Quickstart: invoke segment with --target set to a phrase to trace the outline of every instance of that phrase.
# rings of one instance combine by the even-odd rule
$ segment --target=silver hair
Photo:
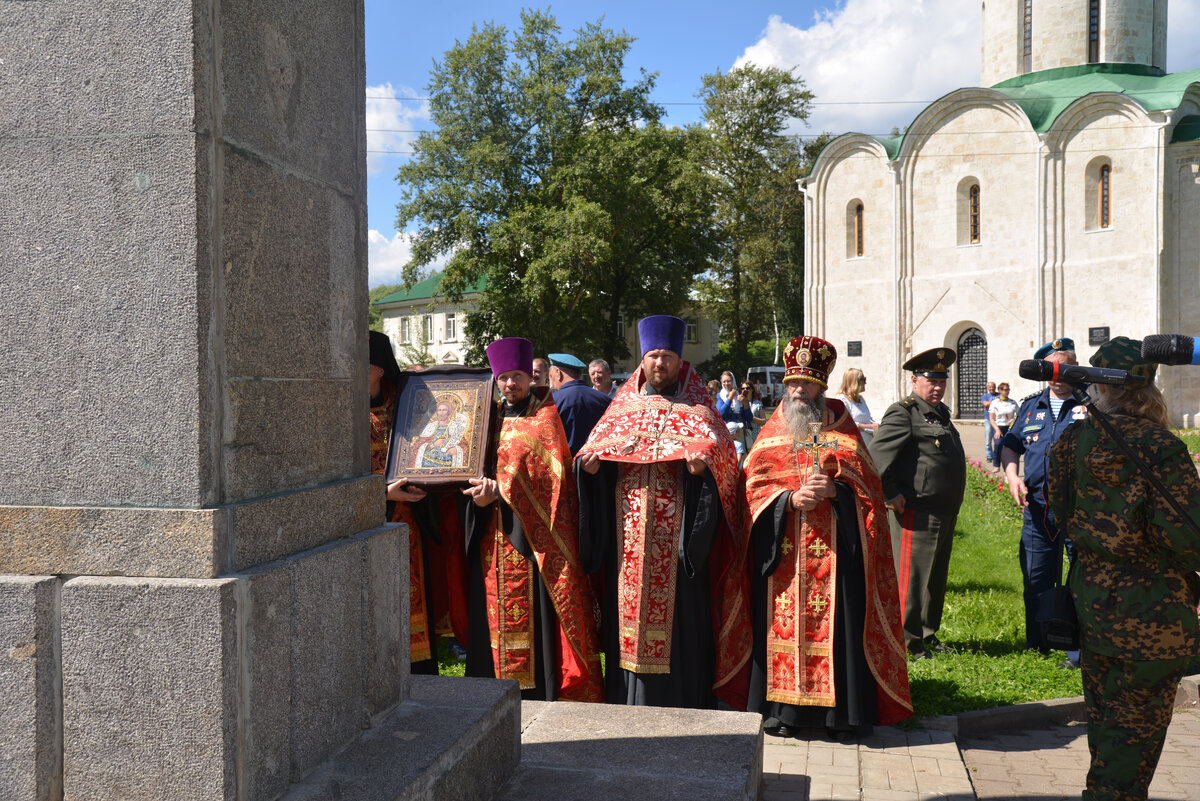
[[[591,361],[588,366],[589,371],[592,367],[600,366],[606,371],[611,372],[611,368],[608,362],[602,358],[598,358]]]

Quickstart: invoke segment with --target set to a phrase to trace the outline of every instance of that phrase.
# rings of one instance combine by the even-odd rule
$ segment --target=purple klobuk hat
[[[638,324],[639,339],[643,356],[649,351],[663,349],[671,351],[678,355],[682,355],[686,324],[682,319],[669,315],[656,315],[642,318]]]
[[[497,340],[488,345],[485,350],[492,372],[497,377],[507,372],[518,370],[532,376],[532,370],[533,350],[531,341],[523,337],[510,337]]]

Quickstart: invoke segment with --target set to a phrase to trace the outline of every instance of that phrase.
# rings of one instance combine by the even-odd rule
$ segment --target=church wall
[[[1034,71],[1083,64],[1087,64],[1088,26],[1088,3],[1079,1],[1064,3],[1035,2],[1033,8],[1033,38],[1032,59]]]
[[[982,4],[981,49],[981,85],[987,87],[1020,73],[1020,29],[1019,25],[1022,0],[987,0]]]
[[[1051,296],[1057,318],[1063,322],[1061,334],[1075,339],[1081,363],[1096,350],[1088,343],[1088,328],[1108,326],[1112,336],[1123,335],[1137,338],[1156,331],[1158,299],[1158,204],[1154,198],[1161,197],[1160,172],[1156,164],[1157,131],[1142,115],[1128,116],[1111,107],[1087,116],[1073,116],[1065,125],[1078,131],[1065,140],[1057,180],[1061,182],[1062,209],[1061,219],[1063,250],[1060,295]],[[1099,228],[1088,198],[1098,188],[1088,180],[1089,168],[1100,160],[1111,161],[1111,220],[1108,229]]]
[[[1200,143],[1192,142],[1169,146],[1166,161],[1167,194],[1164,245],[1164,262],[1162,331],[1152,333],[1179,333],[1200,339],[1200,244],[1200,227],[1195,224],[1200,218]],[[1183,425],[1200,426],[1200,366],[1160,366],[1157,383],[1164,392],[1173,420]]]
[[[839,357],[830,380],[835,392],[844,369],[859,367],[871,380],[869,402],[882,408],[883,394],[892,392],[893,376],[898,372],[894,343],[895,336],[894,181],[885,158],[876,151],[858,148],[842,153],[831,169],[817,204],[819,250],[823,253],[810,280],[818,301],[807,308],[805,332],[823,337],[834,343]],[[852,238],[850,204],[856,200],[864,204],[864,245],[862,257],[852,254],[849,244]],[[848,341],[862,341],[862,356],[848,356]]]
[[[1117,3],[1110,0],[1101,4],[1103,18],[1101,60],[1105,62],[1133,63],[1157,66],[1165,71],[1165,43],[1167,16],[1167,0],[1126,0]]]
[[[936,346],[956,346],[958,337],[967,327],[980,327],[988,341],[988,376],[1019,386],[1015,365],[1029,355],[1031,339],[1036,338],[1037,313],[1032,285],[1037,259],[1035,208],[1037,165],[1037,140],[1024,121],[999,108],[980,105],[954,111],[932,129],[926,141],[912,155],[911,170],[905,169],[906,191],[912,206],[911,305],[903,329],[910,337],[908,355]],[[962,242],[959,231],[963,181],[977,180],[980,187],[980,242]],[[954,381],[949,382],[947,404],[954,408]]]

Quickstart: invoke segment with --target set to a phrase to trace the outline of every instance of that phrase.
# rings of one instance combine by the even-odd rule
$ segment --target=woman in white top
[[[988,415],[995,432],[993,436],[993,466],[999,470],[1001,460],[1000,457],[1001,441],[1015,420],[1019,407],[1017,403],[1009,398],[1010,386],[1006,383],[1000,383],[997,388],[998,396],[991,401],[988,408]]]
[[[874,431],[878,428],[878,423],[873,420],[867,404],[862,394],[865,390],[866,382],[865,375],[860,369],[852,367],[845,370],[839,392],[835,397],[844,403],[858,427],[865,443],[869,444]]]

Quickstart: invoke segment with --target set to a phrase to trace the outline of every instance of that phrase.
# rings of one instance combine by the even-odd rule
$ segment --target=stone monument
[[[16,800],[263,799],[322,796],[321,779],[384,726],[401,727],[386,747],[402,752],[428,719],[488,747],[494,775],[505,776],[518,757],[519,707],[507,682],[465,682],[450,693],[409,694],[407,626],[407,531],[384,523],[383,483],[370,474],[366,390],[366,244],[363,13],[361,0],[166,3],[0,0],[0,534],[0,797]],[[429,797],[470,797],[476,789],[442,782],[407,764],[403,781],[424,781]]]

